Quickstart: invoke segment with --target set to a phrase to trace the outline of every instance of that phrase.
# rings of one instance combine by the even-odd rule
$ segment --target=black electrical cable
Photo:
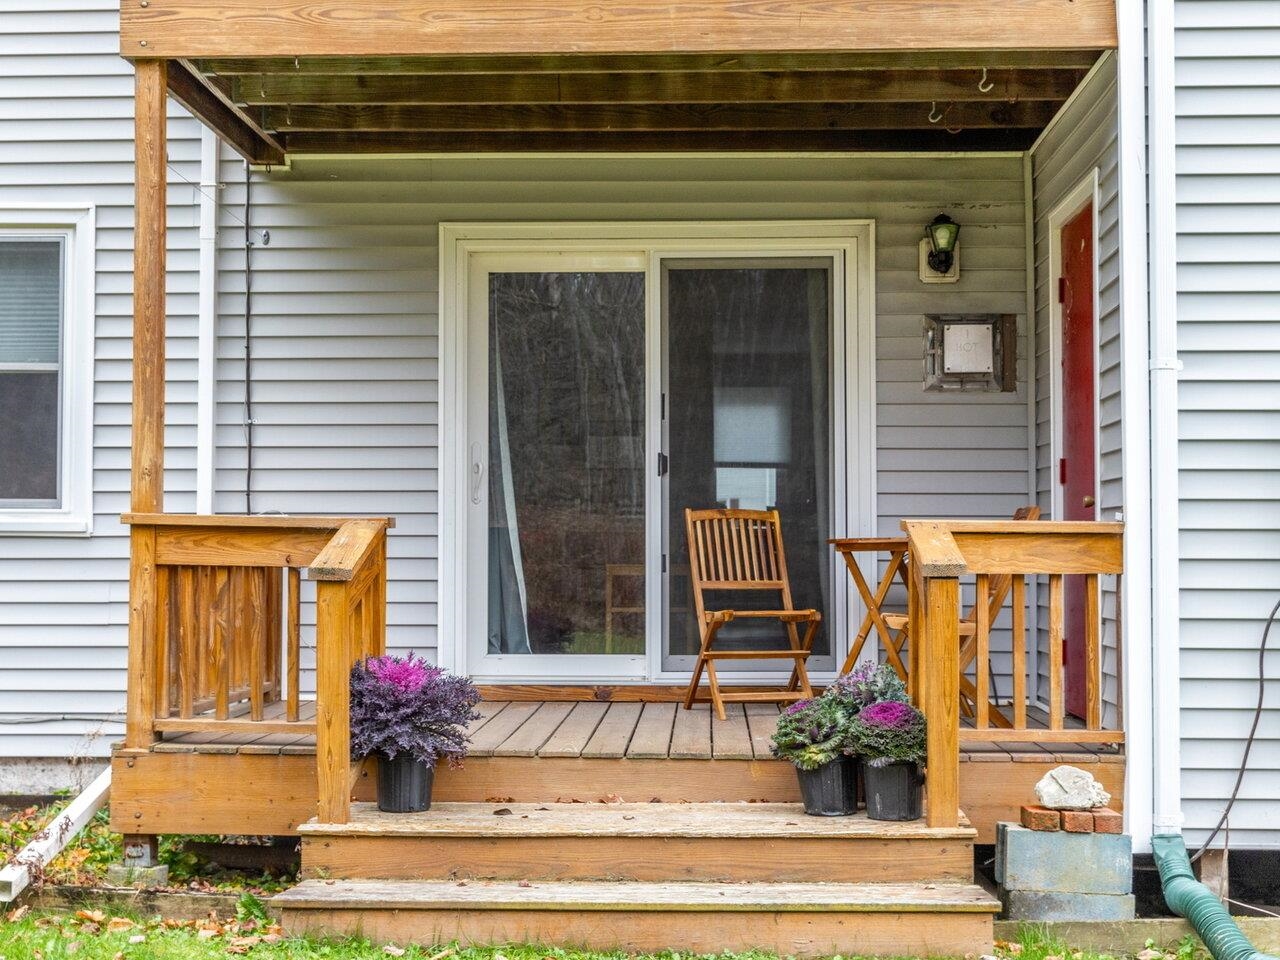
[[[252,403],[252,281],[252,256],[253,244],[250,225],[251,209],[252,174],[250,166],[246,160],[245,174],[244,214],[243,218],[245,255],[244,350],[244,413],[245,437],[245,514],[253,514],[252,495],[254,436],[254,419]]]
[[[1263,631],[1258,653],[1258,694],[1252,724],[1246,740],[1244,752],[1240,763],[1236,780],[1227,803],[1218,822],[1204,842],[1190,858],[1192,862],[1198,860],[1206,851],[1225,825],[1241,788],[1264,708],[1265,684],[1265,658],[1269,633],[1280,610],[1280,600],[1277,600],[1270,613]]]

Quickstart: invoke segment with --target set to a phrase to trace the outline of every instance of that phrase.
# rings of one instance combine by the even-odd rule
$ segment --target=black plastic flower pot
[[[863,765],[863,773],[868,818],[885,821],[913,821],[923,816],[923,796],[922,787],[924,779],[919,763],[896,761],[879,767],[869,763]]]
[[[377,801],[379,810],[394,813],[421,812],[430,809],[434,771],[432,767],[410,756],[402,754],[393,759],[378,755],[378,774]]]
[[[812,770],[796,769],[805,813],[814,816],[846,816],[854,814],[857,809],[857,791],[858,765],[856,758],[842,757]]]

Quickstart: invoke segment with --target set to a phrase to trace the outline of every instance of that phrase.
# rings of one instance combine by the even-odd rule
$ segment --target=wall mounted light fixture
[[[959,256],[958,237],[961,226],[945,214],[939,214],[924,228],[924,236],[920,243],[920,258],[919,273],[921,281],[927,283],[951,283],[959,280]]]
[[[929,266],[939,273],[947,273],[951,268],[954,258],[954,252],[961,226],[945,214],[940,214],[925,228],[925,234],[930,243],[931,249],[928,258]]]

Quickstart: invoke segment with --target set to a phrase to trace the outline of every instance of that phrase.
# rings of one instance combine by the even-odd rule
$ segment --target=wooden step
[[[442,944],[456,940],[465,944],[532,943],[632,952],[681,951],[699,953],[760,949],[786,956],[813,957],[837,955],[925,956],[991,953],[993,916],[1000,904],[974,884],[715,883],[422,881],[312,880],[304,881],[274,898],[287,933],[338,936],[359,934],[380,942]]]
[[[612,803],[606,804],[436,803],[428,813],[384,814],[371,804],[354,804],[351,823],[341,825],[310,823],[301,825],[303,876],[324,878],[546,880],[869,882],[972,881],[974,831],[967,826],[940,830],[917,823],[881,823],[862,816],[827,818],[806,816],[798,803]]]

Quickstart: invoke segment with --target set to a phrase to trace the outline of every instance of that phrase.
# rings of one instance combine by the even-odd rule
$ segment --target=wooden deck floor
[[[769,745],[780,709],[774,704],[729,704],[727,721],[714,720],[706,703],[686,711],[676,702],[510,701],[486,700],[478,706],[482,718],[471,727],[471,756],[610,759],[727,760],[771,760]],[[205,733],[172,734],[152,749],[161,753],[258,754],[314,754],[315,742],[311,734],[261,734],[240,732],[220,735]],[[962,747],[962,760],[1057,760],[1081,762],[1123,762],[1122,754],[1102,744],[981,743],[965,742]],[[306,703],[301,713],[304,719],[314,718],[314,703]],[[1047,718],[1032,711],[1032,719],[1043,727]],[[281,712],[281,705],[272,705],[268,719]]]

